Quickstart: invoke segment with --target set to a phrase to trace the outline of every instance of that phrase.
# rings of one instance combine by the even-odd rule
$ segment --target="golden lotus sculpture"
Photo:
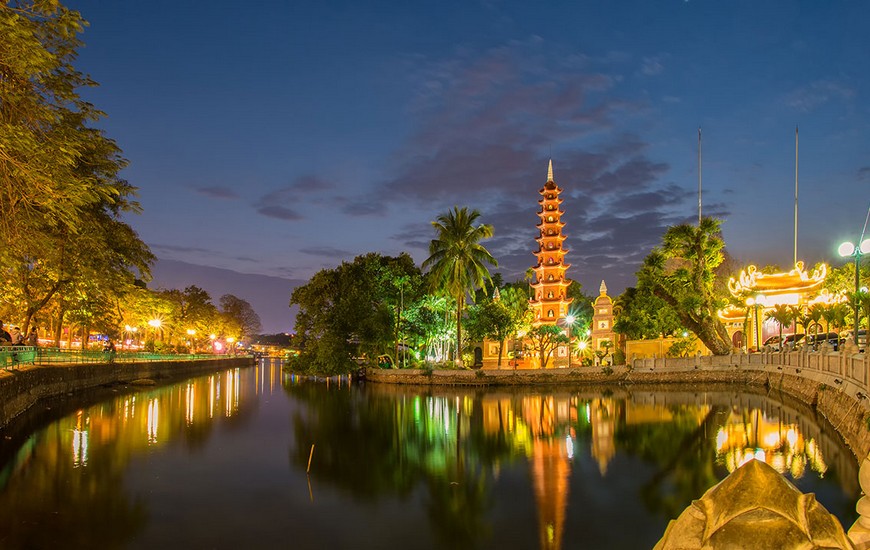
[[[758,460],[751,460],[704,494],[702,498],[693,502],[677,519],[670,522],[663,537],[656,546],[656,550],[723,549],[775,549],[779,550],[829,548],[848,549],[854,548],[838,520],[817,502],[813,494],[803,494],[770,466]]]

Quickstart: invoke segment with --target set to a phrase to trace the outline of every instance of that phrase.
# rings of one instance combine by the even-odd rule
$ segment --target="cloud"
[[[231,188],[223,186],[202,186],[200,187],[193,187],[194,191],[198,193],[212,198],[225,199],[237,199],[241,196],[236,191]]]
[[[810,112],[821,106],[830,102],[839,100],[844,101],[850,100],[856,95],[856,91],[851,87],[842,82],[835,80],[818,80],[795,90],[786,96],[785,101],[788,106],[801,112]]]
[[[652,113],[646,101],[626,101],[632,90],[623,92],[624,74],[656,74],[664,69],[663,57],[650,57],[634,63],[629,56],[614,54],[594,59],[577,52],[554,52],[544,39],[535,37],[479,52],[464,49],[449,59],[432,61],[418,55],[407,65],[417,92],[407,109],[410,126],[408,137],[387,165],[391,177],[376,184],[369,195],[348,199],[342,210],[359,215],[381,214],[406,205],[431,207],[431,219],[456,203],[481,210],[481,222],[494,225],[496,235],[484,244],[500,262],[499,270],[507,280],[519,279],[535,260],[539,190],[546,181],[547,160],[553,157],[556,183],[563,189],[565,232],[573,277],[599,277],[586,267],[600,261],[611,273],[633,274],[650,249],[658,244],[665,230],[691,213],[692,192],[664,180],[671,166],[648,156],[649,144],[635,133]],[[406,247],[425,251],[434,234],[428,222],[403,228],[394,238]]]
[[[644,57],[643,60],[640,71],[644,76],[653,76],[658,75],[664,71],[663,56],[654,56],[652,57]]]
[[[257,212],[264,216],[285,221],[298,221],[306,218],[299,211],[300,206],[304,209],[306,203],[315,204],[324,200],[323,194],[331,192],[334,188],[334,184],[316,176],[310,175],[304,175],[297,178],[290,184],[274,190],[260,197],[253,205]]]

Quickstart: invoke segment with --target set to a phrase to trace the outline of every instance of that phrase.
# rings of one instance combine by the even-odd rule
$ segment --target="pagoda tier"
[[[533,253],[538,261],[533,268],[536,280],[531,285],[535,296],[529,302],[534,312],[536,324],[554,324],[568,315],[568,306],[573,300],[567,296],[567,288],[571,283],[565,278],[565,271],[571,266],[565,263],[564,258],[568,250],[563,247],[565,236],[561,234],[565,223],[560,220],[564,212],[559,208],[563,201],[559,196],[562,191],[555,183],[553,176],[552,161],[548,165],[548,178],[544,186],[539,192],[543,197],[539,200],[540,210],[537,214],[541,221],[536,225],[541,235],[535,239],[539,246],[539,250]]]

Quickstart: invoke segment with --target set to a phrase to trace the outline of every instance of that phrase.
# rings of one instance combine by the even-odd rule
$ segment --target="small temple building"
[[[823,287],[827,272],[827,266],[823,263],[809,274],[804,268],[804,263],[799,260],[791,271],[776,273],[762,273],[753,264],[741,271],[737,278],[731,278],[728,283],[729,293],[744,306],[730,305],[720,311],[719,316],[725,325],[735,348],[759,349],[769,337],[779,333],[779,328],[774,321],[765,321],[766,313],[778,305],[797,306],[811,306],[816,303],[831,303],[839,298],[828,293]],[[789,334],[792,330],[786,329],[783,334]]]
[[[605,349],[607,341],[612,344],[611,351],[615,349],[616,341],[616,334],[613,329],[614,321],[613,301],[607,294],[607,288],[604,280],[602,280],[599,290],[599,295],[595,300],[593,304],[593,313],[592,322],[590,330],[590,344],[594,351]]]

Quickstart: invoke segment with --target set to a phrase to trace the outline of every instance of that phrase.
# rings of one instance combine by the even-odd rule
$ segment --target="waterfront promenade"
[[[19,364],[14,368],[0,369],[0,428],[42,399],[69,394],[102,386],[149,380],[174,379],[204,373],[252,365],[254,361],[252,357],[199,356],[192,358],[185,356],[164,356],[156,359],[143,357],[140,361],[128,356],[124,361],[77,362],[60,362]]]

